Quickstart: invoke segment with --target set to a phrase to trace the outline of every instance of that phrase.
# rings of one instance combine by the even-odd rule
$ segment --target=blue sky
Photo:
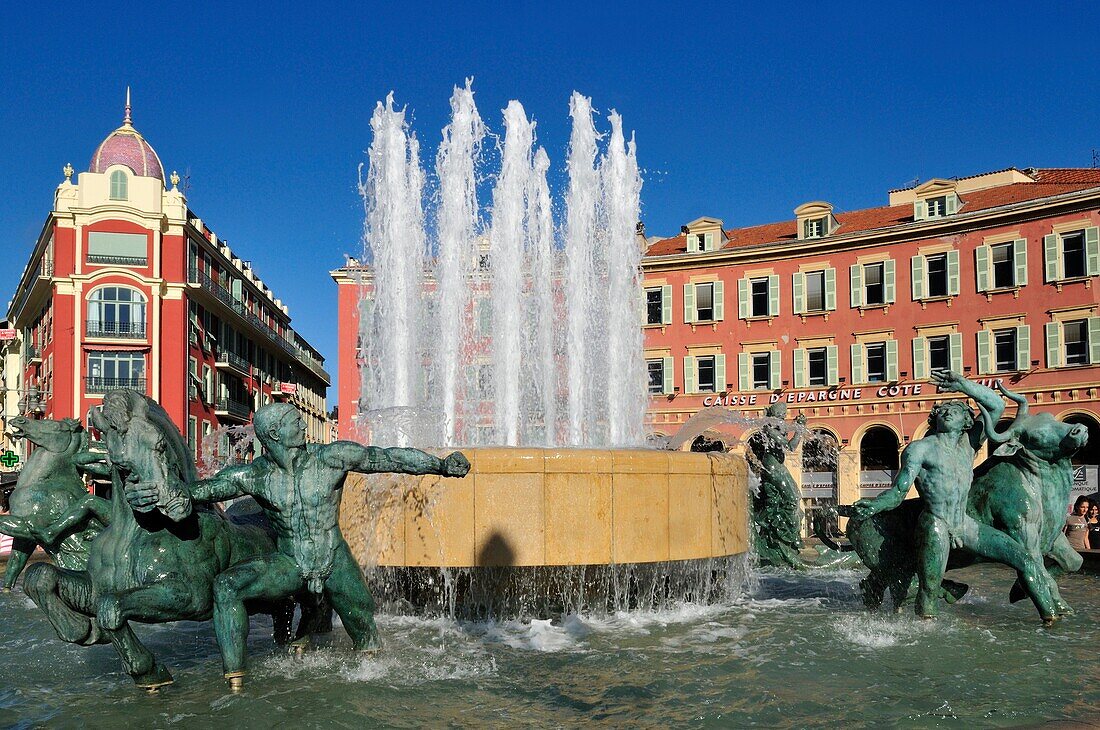
[[[962,3],[881,4],[843,3],[678,4],[524,3],[215,3],[198,0],[184,4],[143,4],[123,9],[116,3],[51,4],[31,13],[24,2],[0,8],[0,208],[0,300],[9,300],[67,162],[84,170],[97,143],[120,122],[125,85],[133,86],[135,124],[156,148],[167,170],[189,175],[188,202],[288,303],[296,327],[336,366],[335,286],[326,273],[361,248],[362,205],[356,191],[356,171],[370,142],[368,120],[374,104],[392,90],[409,111],[429,166],[448,113],[451,87],[472,75],[479,110],[493,131],[501,132],[500,111],[512,97],[523,102],[552,158],[554,182],[560,190],[569,130],[567,99],[574,89],[592,97],[598,110],[617,109],[636,133],[644,175],[643,217],[651,234],[671,233],[699,215],[717,215],[730,227],[790,218],[794,206],[822,198],[845,210],[885,204],[887,190],[917,178],[963,175],[1010,166],[1089,166],[1100,139],[1100,4]]]

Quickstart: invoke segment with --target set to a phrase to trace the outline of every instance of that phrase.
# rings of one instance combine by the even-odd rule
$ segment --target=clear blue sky
[[[361,248],[362,207],[356,191],[356,170],[370,142],[368,120],[375,102],[391,90],[409,109],[429,166],[448,113],[450,88],[472,74],[481,115],[499,133],[500,111],[512,97],[523,102],[550,154],[559,187],[569,129],[566,103],[574,88],[592,97],[598,110],[617,109],[637,136],[644,176],[643,215],[650,233],[674,233],[683,222],[713,214],[732,227],[788,218],[799,203],[822,198],[845,210],[884,204],[887,190],[917,178],[963,175],[1010,166],[1089,166],[1100,139],[1100,11],[1098,3],[909,3],[884,11],[885,4],[681,3],[540,3],[378,3],[214,3],[198,0],[186,3],[118,3],[7,4],[0,11],[0,219],[0,301],[10,299],[67,161],[82,171],[99,141],[120,122],[125,85],[133,86],[135,124],[156,148],[167,170],[190,174],[189,203],[284,298],[298,330],[336,367],[335,285],[326,273]]]

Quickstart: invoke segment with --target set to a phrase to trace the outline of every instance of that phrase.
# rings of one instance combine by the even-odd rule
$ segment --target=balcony
[[[39,348],[30,344],[26,344],[23,349],[23,358],[26,364],[37,364],[42,362],[41,352]]]
[[[39,287],[39,283],[48,283],[53,275],[54,267],[52,259],[43,258],[30,276],[24,279],[25,285],[18,292],[14,304],[9,310],[13,314],[18,316],[31,298],[31,295],[37,291],[45,292],[49,290],[48,286]]]
[[[249,377],[251,368],[249,363],[243,358],[222,348],[218,348],[215,357],[215,367],[221,370],[229,370],[245,378]]]
[[[102,394],[110,391],[122,389],[130,389],[145,393],[146,387],[146,378],[110,378],[91,376],[85,377],[85,392],[91,394]]]
[[[226,397],[218,399],[215,404],[215,413],[219,418],[224,417],[232,418],[246,423],[250,418],[252,411],[248,404]]]
[[[146,338],[146,322],[127,322],[95,321],[89,320],[86,324],[86,336],[100,338],[142,339]]]

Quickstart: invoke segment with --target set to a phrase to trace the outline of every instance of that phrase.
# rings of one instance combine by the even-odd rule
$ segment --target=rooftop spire
[[[127,86],[126,91],[126,97],[125,110],[123,122],[124,125],[129,125],[132,123],[131,116],[131,107],[130,88],[131,87]]]

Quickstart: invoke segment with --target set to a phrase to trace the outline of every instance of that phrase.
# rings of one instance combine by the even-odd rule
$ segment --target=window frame
[[[824,268],[819,270],[803,272],[804,288],[804,298],[803,303],[805,313],[819,313],[827,311],[826,278],[826,272]],[[811,306],[811,302],[810,285],[811,277],[820,280],[820,308]]]
[[[713,355],[701,355],[695,357],[695,393],[719,393],[717,381],[717,358]],[[704,387],[703,376],[705,362],[709,368],[710,376],[709,390]]]
[[[1090,345],[1087,319],[1076,319],[1061,322],[1062,332],[1062,349],[1063,365],[1067,367],[1086,365],[1090,364]],[[1074,353],[1074,360],[1071,361],[1069,326],[1078,327],[1082,336],[1072,344],[1080,346],[1080,353]]]
[[[887,305],[886,296],[886,271],[885,262],[880,261],[871,263],[863,264],[863,279],[862,283],[863,291],[863,307],[879,307]],[[869,272],[872,270],[877,270],[879,278],[878,282],[873,285],[869,282]],[[879,295],[878,301],[871,301],[871,286],[877,287]]]
[[[1075,231],[1059,234],[1061,253],[1061,279],[1078,279],[1088,277],[1088,271],[1087,252],[1085,230],[1081,229]],[[1078,261],[1080,273],[1069,273],[1069,268],[1068,264],[1069,260],[1066,244],[1067,240],[1075,240],[1079,241],[1080,246],[1076,253],[1079,253]]]
[[[886,342],[864,343],[864,379],[868,384],[883,383],[887,383],[889,378],[888,365],[887,346]],[[881,356],[881,375],[877,379],[872,369],[872,360],[873,356],[876,360]],[[872,348],[875,352],[872,356]]]
[[[771,390],[771,352],[757,352],[749,354],[749,365],[752,390]],[[761,366],[765,373],[762,383],[757,377],[757,371]]]
[[[714,319],[715,309],[714,303],[715,289],[713,282],[694,283],[694,296],[695,322],[703,322],[707,323],[717,321]],[[700,292],[704,290],[709,290],[710,299],[709,316],[703,317],[700,313],[704,310],[699,306],[700,298]]]
[[[771,295],[770,286],[770,276],[749,277],[749,316],[754,318],[771,316],[770,309],[770,299]],[[757,311],[758,299],[762,299],[763,312]],[[763,292],[755,291],[758,284],[763,284]]]
[[[1018,342],[1018,335],[1016,326],[991,330],[992,357],[993,373],[1000,373],[1015,372],[1020,368],[1017,360]],[[1011,352],[1011,367],[1003,368],[1000,353],[1002,347]]]
[[[664,368],[665,362],[664,358],[646,358],[647,378],[647,391],[649,395],[664,395]],[[654,371],[653,365],[657,365],[658,381],[656,384],[657,387],[655,391],[653,381]]]
[[[1011,289],[1017,286],[1014,242],[1010,241],[990,245],[989,273],[991,289],[996,290]],[[1008,272],[1010,283],[1004,284],[998,282],[998,268],[999,264]],[[997,257],[998,251],[1006,251],[1007,255],[1004,261],[998,262]]]
[[[949,267],[948,254],[945,252],[942,253],[925,255],[925,270],[926,298],[943,298],[950,295]],[[942,265],[942,270],[935,272],[942,285],[942,292],[933,291],[934,272],[933,271],[933,261],[938,265]]]
[[[808,387],[824,387],[828,386],[829,375],[828,368],[828,348],[824,346],[820,347],[810,348],[806,348],[806,381]],[[815,377],[815,359],[819,359],[820,373],[820,377]]]
[[[646,305],[646,325],[662,325],[664,321],[663,299],[664,299],[663,287],[659,286],[655,287],[645,287]],[[655,302],[657,309],[657,317],[654,322],[652,308]],[[652,301],[653,294],[656,294],[656,302]]]
[[[128,177],[124,171],[120,169],[116,169],[109,174],[109,199],[115,201],[128,201]]]

